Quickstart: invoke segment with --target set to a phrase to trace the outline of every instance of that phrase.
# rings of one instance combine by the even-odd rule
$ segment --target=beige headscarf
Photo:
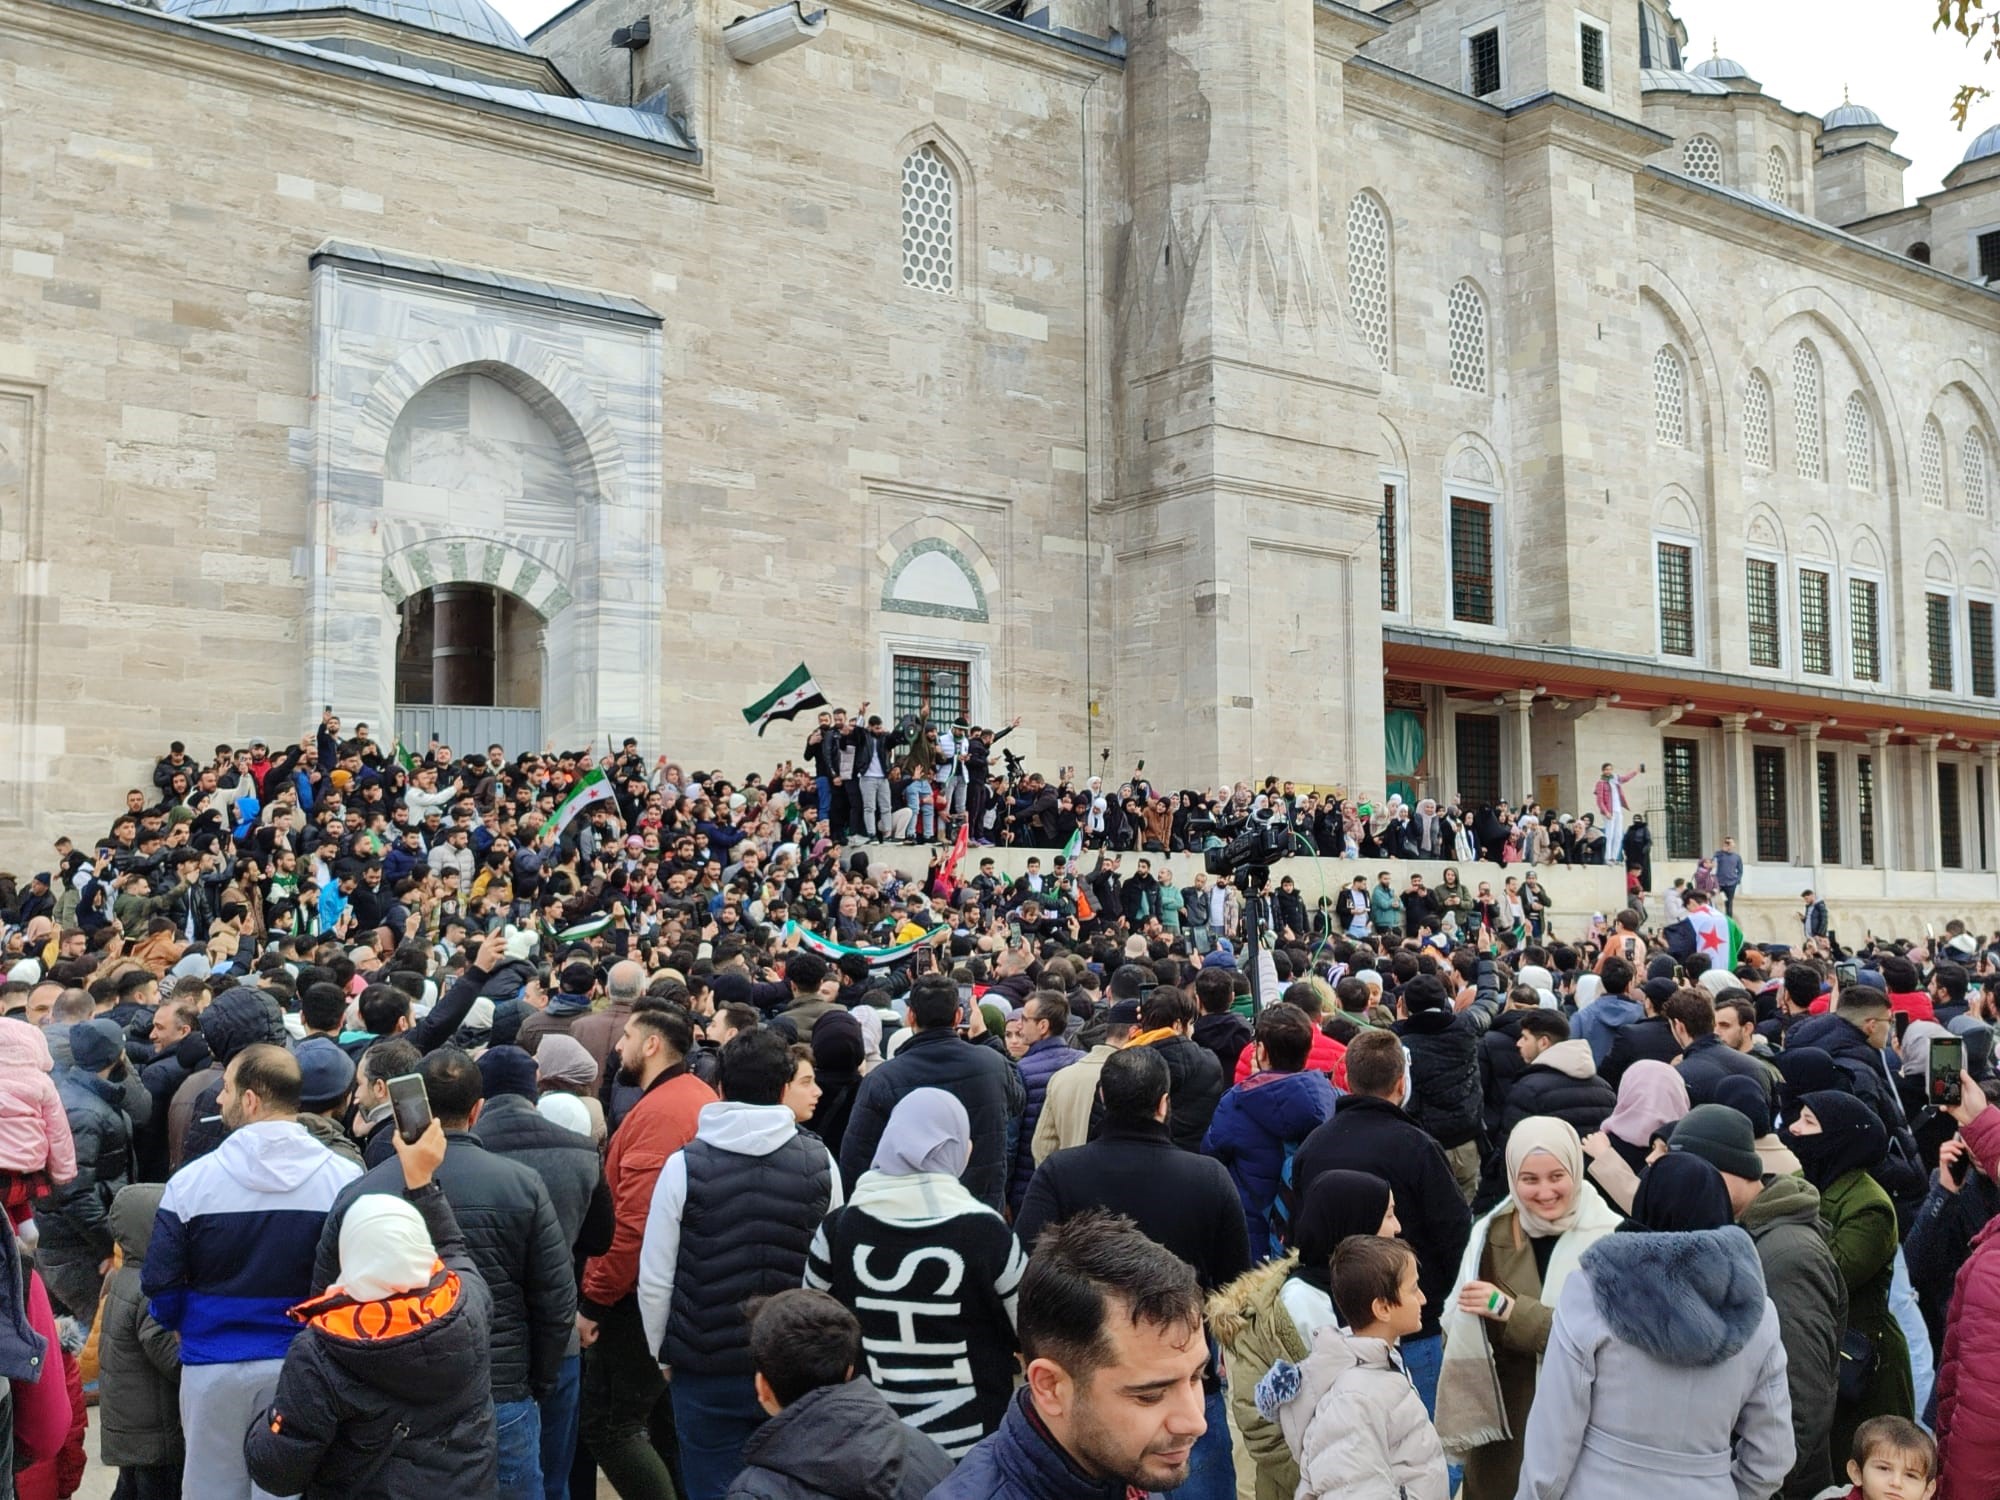
[[[1545,1116],[1532,1116],[1520,1122],[1509,1135],[1505,1153],[1505,1164],[1510,1188],[1527,1159],[1538,1153],[1551,1156],[1566,1169],[1578,1187],[1566,1212],[1554,1220],[1540,1217],[1518,1198],[1513,1200],[1520,1226],[1529,1237],[1542,1238],[1563,1234],[1576,1226],[1586,1193],[1595,1193],[1585,1178],[1582,1148],[1576,1130],[1562,1119]]]

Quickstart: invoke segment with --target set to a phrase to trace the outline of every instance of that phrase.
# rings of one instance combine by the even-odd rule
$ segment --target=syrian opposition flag
[[[755,727],[760,738],[773,720],[791,720],[801,710],[825,706],[828,702],[806,665],[802,663],[768,694],[741,711],[747,723]]]
[[[600,768],[592,768],[575,782],[552,816],[551,825],[557,836],[579,814],[595,803],[612,800],[614,791],[608,779]]]
[[[1073,832],[1061,852],[1067,862],[1074,862],[1081,851],[1083,842],[1083,832],[1080,824]]]
[[[832,963],[845,956],[856,955],[866,960],[872,970],[887,969],[908,959],[927,939],[921,938],[886,947],[857,947],[840,944],[826,938],[789,920],[784,931],[787,939],[797,934],[801,947]]]
[[[1711,967],[1733,973],[1742,947],[1743,935],[1736,923],[1722,911],[1712,907],[1701,907],[1689,912],[1686,918],[1696,937],[1696,951],[1710,958]]]

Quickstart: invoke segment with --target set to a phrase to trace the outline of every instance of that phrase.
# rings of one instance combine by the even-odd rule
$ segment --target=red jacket
[[[1989,1222],[1974,1238],[1969,1256],[1959,1271],[1936,1375],[1936,1435],[1940,1456],[1940,1480],[1935,1500],[1990,1500],[2000,1493],[2000,1218]],[[2000,1175],[2000,1108],[1988,1107],[1962,1132],[1982,1172]]]
[[[1348,1086],[1345,1064],[1345,1045],[1328,1036],[1315,1027],[1311,1049],[1308,1056],[1306,1071],[1328,1074],[1337,1088],[1346,1091]],[[1245,1047],[1240,1055],[1233,1082],[1241,1085],[1251,1074],[1255,1048],[1255,1043]]]
[[[599,1321],[612,1306],[636,1291],[641,1242],[657,1177],[667,1159],[694,1138],[701,1108],[719,1100],[716,1092],[684,1070],[655,1083],[626,1116],[612,1136],[605,1168],[606,1184],[612,1198],[615,1221],[611,1248],[587,1262],[581,1289],[582,1313]]]
[[[24,1465],[13,1475],[17,1500],[64,1500],[80,1487],[85,1467],[86,1408],[76,1358],[59,1347],[53,1313],[40,1277],[31,1273],[25,1278],[30,1325],[47,1340],[48,1350],[40,1382],[13,1382],[15,1417],[15,1461]]]

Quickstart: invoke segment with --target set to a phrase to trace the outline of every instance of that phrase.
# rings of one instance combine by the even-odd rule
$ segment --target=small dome
[[[1963,156],[1961,165],[1991,157],[2000,156],[2000,124],[1987,128],[1974,140]]]
[[[1714,80],[1748,79],[1752,76],[1743,65],[1732,59],[1719,56],[1714,56],[1697,64],[1691,71],[1698,76]]]
[[[1826,114],[1822,123],[1823,131],[1856,127],[1878,127],[1883,125],[1881,118],[1873,111],[1864,106],[1846,102]]]
[[[442,34],[513,51],[526,51],[526,44],[512,25],[486,0],[161,0],[161,9],[192,19],[238,25],[254,31],[256,17],[345,9]]]

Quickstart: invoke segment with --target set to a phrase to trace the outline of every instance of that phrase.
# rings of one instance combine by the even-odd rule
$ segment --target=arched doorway
[[[543,686],[546,645],[544,620],[528,603],[505,591],[483,583],[441,583],[409,595],[398,607],[395,703],[396,733],[406,747],[419,751],[434,736],[459,751],[480,751],[497,742],[510,756],[541,747]]]

